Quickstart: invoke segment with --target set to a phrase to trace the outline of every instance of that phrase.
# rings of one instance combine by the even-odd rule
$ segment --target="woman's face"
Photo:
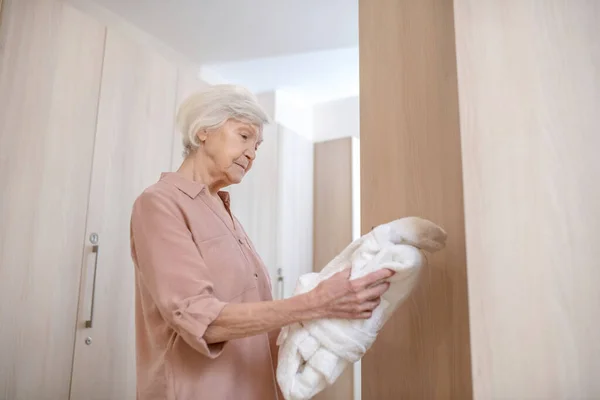
[[[201,147],[202,155],[208,163],[208,168],[211,176],[215,181],[222,182],[223,186],[240,183],[245,175],[251,168],[259,146],[262,141],[262,135],[259,131],[258,127],[254,125],[230,119],[217,130],[208,133],[204,132],[199,132],[198,136],[202,143]]]

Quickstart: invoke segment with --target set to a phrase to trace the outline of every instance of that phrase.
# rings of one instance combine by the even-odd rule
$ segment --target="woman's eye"
[[[242,138],[245,140],[247,140],[248,139],[248,135],[244,134],[241,134]]]

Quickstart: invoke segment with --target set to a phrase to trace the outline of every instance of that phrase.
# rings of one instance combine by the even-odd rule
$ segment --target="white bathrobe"
[[[294,295],[308,292],[317,286],[321,281],[346,268],[351,268],[351,279],[355,279],[382,268],[387,268],[396,272],[390,280],[390,289],[382,296],[380,305],[375,309],[371,317],[365,320],[321,319],[303,323],[298,323],[285,327],[278,338],[279,358],[277,373],[277,380],[286,400],[300,400],[309,399],[336,381],[346,367],[359,360],[371,346],[375,340],[379,331],[395,310],[411,292],[416,283],[421,269],[427,261],[422,251],[435,252],[445,246],[446,234],[443,229],[429,221],[416,217],[408,217],[375,227],[372,231],[353,242],[326,266],[321,272],[306,274],[300,277]]]

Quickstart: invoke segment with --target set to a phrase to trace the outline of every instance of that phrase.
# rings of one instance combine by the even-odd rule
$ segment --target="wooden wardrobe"
[[[171,170],[174,115],[180,74],[176,65],[154,51],[59,0],[3,0],[0,27],[0,399],[79,400],[122,400],[135,398],[134,286],[129,246],[129,218],[133,200],[144,188],[157,180],[161,172]]]
[[[362,230],[390,219],[413,214],[432,219],[448,231],[447,248],[432,257],[419,287],[388,322],[362,364],[362,400],[431,399],[455,400],[600,399],[600,289],[600,117],[600,2],[591,0],[418,0],[360,0],[360,62]]]

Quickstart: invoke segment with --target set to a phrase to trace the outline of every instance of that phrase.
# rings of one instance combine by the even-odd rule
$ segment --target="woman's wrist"
[[[310,291],[290,298],[287,300],[289,301],[291,314],[295,317],[296,322],[301,322],[321,318],[325,316],[323,310],[321,303],[318,298],[318,297],[314,291]]]

